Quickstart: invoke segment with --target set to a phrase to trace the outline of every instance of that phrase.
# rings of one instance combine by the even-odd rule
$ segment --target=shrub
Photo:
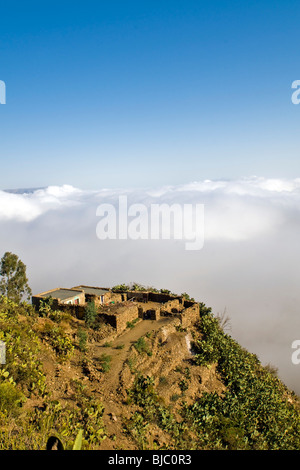
[[[97,317],[97,309],[95,303],[96,302],[90,301],[92,302],[88,302],[86,307],[85,310],[85,314],[84,318],[86,323],[88,327],[90,327],[94,325]]]
[[[182,379],[179,383],[179,387],[182,392],[186,391],[188,388],[188,384],[186,379]]]
[[[127,321],[126,326],[131,329],[134,328],[135,324],[138,322],[139,318],[137,318],[131,321]]]
[[[47,340],[54,350],[59,360],[63,362],[68,360],[72,356],[74,349],[73,343],[69,337],[60,326],[54,326],[50,323],[46,323],[44,329],[44,336],[46,340]]]
[[[130,290],[129,286],[125,284],[119,284],[121,285],[117,285],[111,288],[112,292],[126,292]]]
[[[25,400],[25,397],[21,391],[16,388],[15,384],[8,381],[0,383],[0,412],[5,412],[8,416],[15,415],[17,411]]]
[[[100,361],[103,373],[104,372],[108,372],[110,369],[111,365],[111,361],[112,357],[111,356],[106,354],[102,354],[100,358]]]
[[[168,384],[168,381],[166,377],[164,376],[160,376],[159,378],[159,382],[161,385],[165,385]]]
[[[152,354],[152,352],[150,351],[148,346],[146,342],[144,337],[140,337],[134,345],[135,349],[137,350],[139,354],[145,353],[149,355],[150,357]]]
[[[26,312],[25,306],[19,305],[5,298],[0,298],[0,340],[5,342],[6,348],[6,363],[2,370],[2,373],[8,374],[11,378],[27,395],[34,391],[43,394],[45,389],[45,378],[38,355],[40,350],[39,339],[33,329],[34,317],[28,316],[20,322],[19,312]]]
[[[79,344],[79,348],[81,352],[86,352],[87,350],[87,340],[88,336],[86,331],[84,329],[80,328],[77,333]]]
[[[217,319],[207,310],[203,309],[201,319],[201,340],[195,340],[195,347],[197,351],[196,360],[197,364],[207,364],[214,362],[221,379],[226,387],[226,391],[221,397],[215,393],[205,393],[192,405],[187,409],[189,418],[195,427],[203,444],[211,448],[219,447],[240,449],[247,448],[254,449],[285,450],[298,449],[300,445],[300,417],[299,410],[286,399],[287,389],[281,381],[262,366],[257,357],[243,348],[232,338],[223,332]]]

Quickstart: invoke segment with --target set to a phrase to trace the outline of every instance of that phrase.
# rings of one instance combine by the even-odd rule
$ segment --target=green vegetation
[[[45,352],[43,344],[45,343],[52,348],[58,360],[62,358],[66,362],[74,346],[64,329],[48,318],[43,319],[31,306],[25,303],[18,304],[1,295],[0,300],[0,340],[4,341],[6,346],[6,364],[1,365],[0,372],[0,450],[31,450],[45,449],[48,437],[54,433],[64,444],[64,449],[72,449],[79,431],[83,429],[82,449],[91,449],[98,445],[105,437],[105,433],[102,420],[103,410],[102,404],[91,396],[80,381],[72,381],[74,400],[72,404],[62,403],[52,398],[52,392],[46,384],[46,377],[41,358]],[[32,399],[38,402],[38,406],[24,406]],[[81,443],[77,440],[76,446]],[[41,324],[37,325],[40,318]]]
[[[150,351],[149,346],[146,341],[144,337],[140,337],[134,344],[135,349],[137,350],[139,354],[145,353],[149,356],[153,355],[152,354],[151,349]]]
[[[126,326],[126,327],[131,329],[134,328],[135,324],[139,321],[139,318],[137,318],[131,321],[127,321]]]
[[[78,337],[78,344],[80,351],[84,353],[85,352],[87,351],[87,343],[88,335],[86,331],[82,328],[79,328],[78,331],[77,335]]]
[[[166,289],[158,289],[152,286],[145,286],[141,284],[135,282],[129,285],[123,283],[123,284],[116,285],[112,287],[112,292],[116,292],[123,293],[130,291],[143,292],[149,292],[167,294],[176,296],[177,294],[171,292],[170,290]]]
[[[99,361],[101,365],[103,373],[104,372],[108,372],[110,369],[111,365],[111,361],[112,357],[111,356],[106,354],[102,354],[99,360]]]
[[[0,299],[0,340],[4,341],[6,348],[6,364],[1,367],[1,371],[0,380],[9,381],[15,388],[18,383],[18,389],[28,397],[34,392],[43,394],[45,386],[45,378],[42,369],[42,363],[37,358],[40,348],[38,336],[33,331],[33,319],[31,316],[33,310],[30,306],[25,304],[19,305],[3,296]],[[20,318],[25,319],[20,322]],[[12,391],[11,387],[8,391]]]
[[[169,445],[158,446],[161,449],[193,449],[192,437],[189,431],[188,424],[181,420],[178,420],[172,412],[170,407],[164,406],[161,402],[160,398],[155,389],[154,380],[152,377],[148,377],[138,374],[133,387],[128,392],[128,404],[134,404],[139,406],[138,411],[135,412],[132,417],[125,422],[125,427],[127,431],[135,441],[138,448],[142,450],[149,449],[149,443],[147,437],[147,431],[151,425],[157,426],[167,433]]]
[[[287,400],[287,389],[278,378],[266,368],[262,367],[257,357],[244,349],[233,339],[222,331],[217,319],[213,317],[209,308],[201,312],[201,340],[196,340],[194,346],[196,351],[195,362],[202,365],[207,365],[213,362],[217,364],[217,369],[226,387],[226,391],[221,397],[216,393],[205,393],[191,406],[186,409],[186,418],[193,423],[203,446],[234,449],[300,449],[300,416],[298,407]]]
[[[129,368],[132,373],[135,373],[136,362],[136,358],[132,357],[130,357],[126,360],[126,364],[127,363]]]
[[[160,344],[159,348],[153,348],[154,354],[164,354],[164,344],[154,332],[150,332],[139,338],[126,361],[134,379],[134,384],[127,392],[126,404],[131,407],[120,427],[139,449],[162,449],[191,450],[195,449],[244,450],[300,450],[300,401],[278,378],[276,368],[269,364],[264,368],[257,357],[240,346],[225,330],[228,318],[224,316],[214,317],[209,309],[201,302],[199,322],[191,330],[193,337],[193,355],[190,359],[179,362],[170,373],[165,369],[160,377],[143,376],[138,370],[139,366],[147,367],[147,357],[152,355],[152,344]],[[100,367],[95,367],[94,358],[88,354],[87,340],[96,341],[104,337],[96,330],[97,310],[94,303],[89,303],[84,320],[75,319],[67,313],[52,309],[52,301],[46,298],[40,305],[38,312],[30,305],[20,300],[26,289],[13,292],[12,273],[2,270],[6,275],[6,295],[0,296],[0,340],[6,345],[6,363],[0,366],[0,450],[11,449],[45,449],[49,436],[57,436],[65,449],[97,449],[106,436],[103,424],[103,405],[95,396],[95,381],[89,389],[88,383],[96,378],[97,383],[108,378],[102,375],[110,371],[112,356],[103,353],[99,359]],[[220,386],[216,389],[196,388],[201,391],[195,399],[193,388],[197,377],[201,385],[202,372],[206,372],[208,367]],[[78,371],[85,368],[88,373],[83,373],[83,378],[74,380],[71,368],[74,364]],[[9,266],[12,259],[19,262],[8,254],[3,265]],[[71,375],[61,383],[61,371]],[[139,319],[127,323],[131,329]],[[112,343],[107,341],[104,345],[111,348]],[[121,349],[126,345],[120,344],[114,349]],[[183,330],[178,328],[176,335],[180,335]],[[56,399],[64,393],[64,400]],[[125,405],[119,401],[120,408]],[[116,356],[122,356],[115,351]]]
[[[88,302],[86,307],[85,310],[85,321],[87,326],[90,327],[94,326],[95,325],[98,313],[97,308],[95,305],[96,304],[92,301]]]
[[[188,294],[185,292],[180,295],[185,299],[183,300],[195,302],[195,299],[189,296],[189,294]]]
[[[166,377],[164,376],[160,376],[159,379],[159,384],[162,385],[167,385],[168,383],[168,381]]]
[[[51,345],[57,356],[58,361],[63,363],[70,359],[74,351],[74,346],[71,339],[64,331],[62,327],[53,325],[53,322],[49,321],[45,323],[43,331],[43,338]]]
[[[121,284],[119,285],[113,286],[111,290],[113,291],[111,292],[124,292],[124,293],[130,290],[129,286],[125,284]]]
[[[152,448],[149,434],[152,426],[158,426],[165,435],[164,443],[155,444],[161,449],[185,449],[254,450],[298,450],[300,446],[300,408],[298,398],[276,377],[276,369],[270,365],[263,367],[256,356],[245,350],[232,338],[223,331],[218,318],[213,317],[210,309],[200,303],[201,320],[194,338],[194,349],[196,353],[193,364],[188,367],[177,366],[175,371],[182,374],[178,384],[182,394],[188,392],[191,376],[191,370],[194,366],[215,367],[224,385],[224,392],[204,392],[190,405],[178,400],[183,396],[175,393],[170,396],[170,402],[176,406],[177,414],[175,415],[171,407],[164,404],[156,390],[154,378],[137,373],[134,385],[128,392],[128,403],[138,407],[131,419],[126,422],[126,429],[140,449]],[[160,385],[166,382],[163,376],[159,381]]]

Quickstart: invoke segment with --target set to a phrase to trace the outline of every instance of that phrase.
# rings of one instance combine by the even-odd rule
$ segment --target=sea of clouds
[[[278,375],[291,388],[300,394],[300,366],[292,363],[292,342],[300,337],[300,242],[300,179],[270,179],[259,177],[252,177],[238,180],[198,181],[183,185],[152,188],[82,190],[69,185],[55,186],[29,191],[12,192],[0,191],[0,254],[9,251],[16,253],[26,265],[31,288],[36,293],[57,287],[70,287],[81,284],[109,287],[121,283],[138,282],[145,285],[168,289],[177,293],[186,292],[213,309],[215,314],[227,313],[231,320],[231,335],[250,351],[258,355],[263,364],[270,363],[278,368]],[[186,251],[184,240],[118,239],[100,240],[95,233],[98,223],[97,208],[102,204],[110,204],[118,208],[119,195],[128,197],[128,204],[142,204],[147,207],[154,204],[204,204],[204,244],[202,250]]]

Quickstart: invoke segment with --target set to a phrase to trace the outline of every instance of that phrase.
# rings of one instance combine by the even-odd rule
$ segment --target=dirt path
[[[153,320],[141,320],[131,329],[126,330],[112,342],[111,346],[107,347],[96,345],[94,346],[93,355],[95,362],[104,354],[111,356],[110,369],[103,375],[103,382],[101,386],[101,400],[104,406],[103,422],[108,436],[115,436],[116,441],[107,438],[101,444],[100,449],[113,449],[117,441],[119,448],[125,447],[129,445],[122,431],[123,427],[120,424],[124,418],[127,410],[118,398],[118,390],[120,381],[120,375],[124,363],[128,357],[131,346],[142,336],[151,331],[155,331],[159,329],[163,326],[172,323],[175,319],[168,317],[164,317],[157,321]],[[122,350],[116,348],[122,344]]]
[[[128,356],[131,346],[142,336],[151,331],[155,331],[163,326],[171,323],[174,320],[168,316],[157,321],[153,320],[142,320],[135,325],[134,328],[127,330],[115,339],[109,347],[101,346],[96,346],[94,350],[94,358],[97,360],[103,354],[111,356],[110,369],[109,371],[105,373],[105,388],[103,392],[103,399],[114,396],[118,387],[119,377],[122,367]],[[123,346],[119,350],[117,346]]]

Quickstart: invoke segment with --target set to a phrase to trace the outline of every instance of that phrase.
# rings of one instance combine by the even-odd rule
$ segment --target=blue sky
[[[0,79],[6,82],[7,103],[0,106],[0,156],[1,160],[0,189],[69,184],[85,189],[98,189],[104,187],[154,186],[179,184],[206,179],[233,178],[255,175],[267,177],[292,178],[300,176],[299,149],[300,107],[291,103],[291,83],[299,78],[300,5],[298,1],[181,1],[177,0],[145,1],[53,1],[11,1],[1,6],[0,23]]]

